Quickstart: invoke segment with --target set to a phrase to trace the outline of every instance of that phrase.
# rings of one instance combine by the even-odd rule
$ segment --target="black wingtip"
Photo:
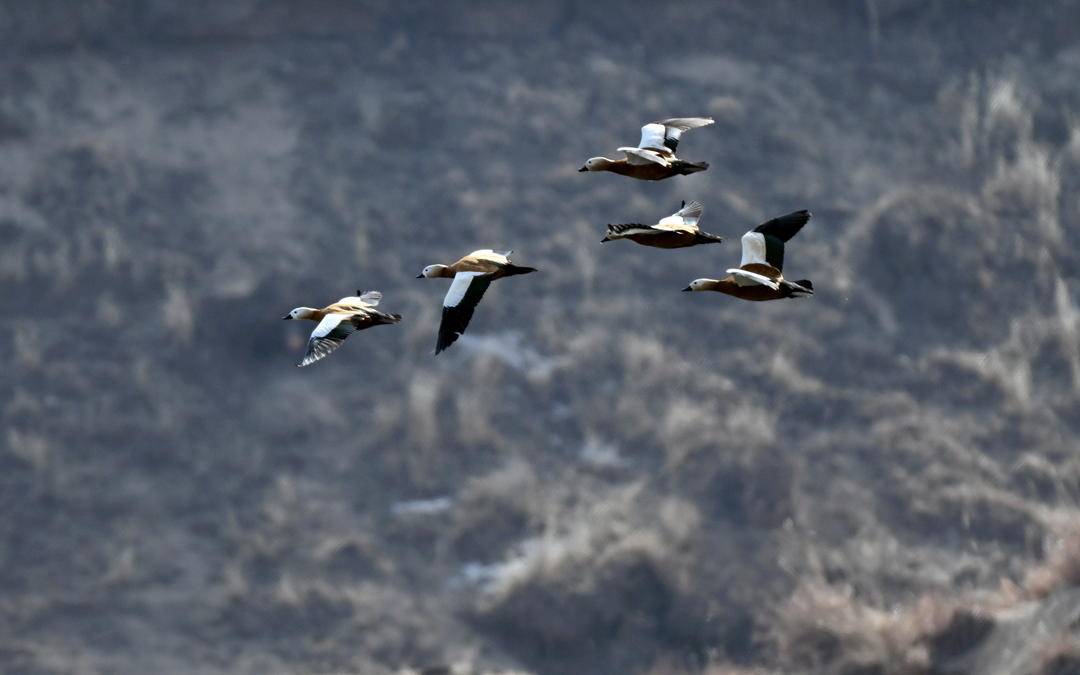
[[[460,334],[446,334],[441,332],[437,337],[435,351],[434,353],[436,356],[445,351],[455,343]]]
[[[812,215],[810,211],[803,209],[780,216],[759,225],[754,231],[772,236],[786,242],[793,238],[810,219]]]

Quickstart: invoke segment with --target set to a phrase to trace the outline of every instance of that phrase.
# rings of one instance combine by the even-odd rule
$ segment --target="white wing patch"
[[[682,218],[678,218],[674,216],[668,216],[661,220],[655,225],[653,226],[654,230],[671,231],[682,231],[690,229],[696,229],[696,227],[691,227],[686,224]]]
[[[679,138],[676,133],[680,134],[685,131],[710,125],[714,123],[713,118],[673,118],[653,123],[652,124],[665,126],[667,138]]]
[[[674,154],[682,134],[686,131],[696,128],[707,126],[713,123],[712,118],[673,118],[651,123],[642,128],[642,142],[639,147],[663,148],[667,153]],[[646,136],[648,136],[648,146],[646,142]]]
[[[664,229],[697,229],[697,224],[703,212],[703,207],[698,201],[691,201],[684,206],[677,212],[660,220],[656,227]]]
[[[349,296],[339,299],[335,304],[339,305],[360,306],[366,305],[373,307],[378,305],[382,297],[382,293],[378,291],[366,291],[358,296]]]
[[[352,315],[337,313],[326,315],[323,319],[315,328],[309,338],[306,352],[302,361],[296,365],[303,367],[320,360],[327,356],[339,347],[349,335],[357,330],[349,320]]]
[[[750,231],[743,235],[741,239],[742,253],[741,266],[755,263],[764,264],[768,264],[766,258],[766,244],[764,235],[758,232]]]
[[[760,285],[768,287],[774,290],[779,290],[779,284],[775,281],[766,276],[738,268],[726,269],[726,273],[733,275],[738,286],[745,286]]]
[[[319,338],[324,337],[334,330],[341,322],[350,316],[346,314],[327,314],[311,333],[311,337]]]
[[[666,149],[664,143],[666,130],[664,124],[655,122],[644,125],[641,129],[641,137],[638,148],[662,149]]]
[[[670,162],[655,151],[650,149],[627,147],[621,147],[616,150],[625,153],[629,163],[639,165],[653,163],[666,167],[670,167]]]
[[[500,251],[495,251],[491,249],[481,249],[471,253],[470,256],[478,259],[489,260],[501,264],[509,264],[510,260],[509,257],[513,252],[512,250]]]
[[[484,272],[459,272],[455,276],[447,293],[444,299],[443,307],[456,307],[460,304],[466,293],[470,285],[476,277],[485,276]]]

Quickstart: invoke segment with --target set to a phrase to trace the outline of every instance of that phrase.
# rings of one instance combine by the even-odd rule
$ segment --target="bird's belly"
[[[784,296],[780,290],[775,290],[766,286],[761,285],[741,286],[733,282],[724,281],[715,290],[744,300],[753,301],[765,301],[782,299]]]
[[[651,163],[640,165],[632,165],[627,163],[611,167],[610,171],[642,180],[660,180],[673,176],[674,172],[670,167],[666,167],[661,164]]]
[[[686,233],[678,232],[661,232],[663,233],[645,234],[632,234],[627,237],[636,243],[648,246],[667,249],[678,248],[688,246],[692,244],[694,240],[693,236]]]

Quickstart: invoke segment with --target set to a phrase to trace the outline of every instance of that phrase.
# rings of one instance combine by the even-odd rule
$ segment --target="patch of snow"
[[[548,357],[525,345],[521,334],[513,331],[483,335],[463,335],[459,343],[465,350],[492,356],[513,368],[530,376],[547,377],[560,362],[556,359]]]
[[[391,507],[391,511],[396,515],[432,515],[446,511],[452,506],[452,498],[443,496],[430,499],[412,500],[397,502]]]

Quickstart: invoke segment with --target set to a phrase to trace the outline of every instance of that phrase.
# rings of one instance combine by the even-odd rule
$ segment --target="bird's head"
[[[691,282],[686,288],[682,289],[685,292],[690,292],[707,290],[707,285],[715,280],[703,278],[699,278]]]
[[[308,318],[314,310],[312,308],[304,307],[297,307],[290,311],[290,312],[281,318],[284,320],[296,320]]]
[[[417,276],[417,278],[436,278],[444,276],[451,276],[445,273],[450,269],[446,265],[438,264],[426,266]]]
[[[578,170],[579,172],[602,171],[612,161],[602,157],[594,157],[587,160],[585,164]]]

